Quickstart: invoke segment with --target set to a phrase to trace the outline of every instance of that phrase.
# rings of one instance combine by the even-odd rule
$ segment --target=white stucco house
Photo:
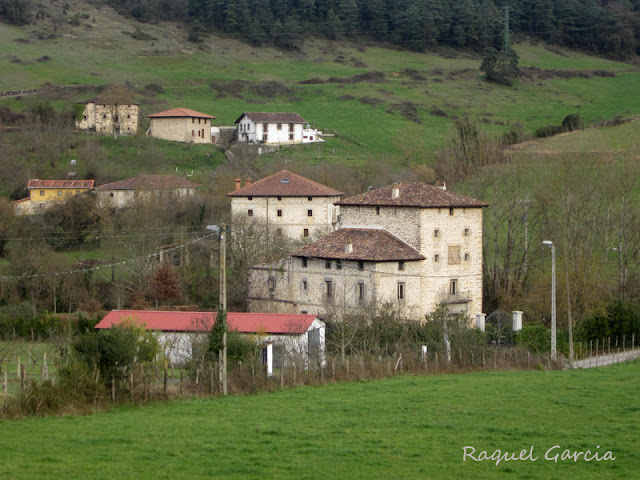
[[[274,364],[278,365],[283,355],[292,360],[306,362],[311,358],[315,360],[323,359],[325,354],[325,324],[314,315],[293,314],[245,313],[227,312],[228,329],[247,336],[262,346],[271,343],[274,349]],[[217,318],[217,312],[144,311],[140,310],[116,310],[110,312],[94,327],[99,330],[106,329],[128,322],[156,333],[159,342],[168,360],[175,365],[182,364],[192,358],[194,344],[206,342],[209,333]]]
[[[216,117],[186,108],[175,108],[169,110],[148,115],[151,124],[147,132],[147,136],[187,143],[213,143],[212,136],[211,123]]]
[[[268,230],[268,235],[285,236],[295,240],[315,238],[335,230],[337,225],[339,210],[335,205],[344,193],[283,169],[282,171],[252,183],[249,179],[242,188],[240,178],[236,178],[236,190],[227,194],[231,199],[231,213],[235,223],[242,224],[253,221],[262,223]]]
[[[482,311],[482,209],[489,206],[484,202],[418,182],[394,184],[336,202],[340,209],[340,229],[302,248],[277,265],[262,265],[249,268],[248,302],[250,311],[259,311],[312,313],[327,317],[337,310],[347,313],[391,303],[404,310],[407,315],[420,320],[444,303],[451,313],[475,314]]]
[[[143,200],[149,200],[159,196],[171,196],[176,198],[183,198],[195,195],[199,184],[177,176],[169,175],[140,175],[138,176],[107,184],[101,185],[95,188],[99,205],[115,208],[124,208],[132,205],[138,201]]]
[[[309,124],[299,114],[295,113],[251,112],[244,112],[234,123],[238,124],[237,139],[239,143],[255,143],[276,145],[281,144],[295,144],[317,142],[324,141],[319,138],[317,130],[310,128]]]

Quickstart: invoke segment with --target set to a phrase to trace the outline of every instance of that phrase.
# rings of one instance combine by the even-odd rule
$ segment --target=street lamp
[[[226,226],[224,223],[220,226],[216,225],[208,225],[206,229],[220,235],[220,270],[219,283],[220,289],[219,298],[218,319],[223,312],[226,313],[227,306],[226,303]],[[220,375],[223,391],[223,395],[227,395],[227,341],[226,328],[223,334],[223,348],[220,357]]]
[[[542,242],[543,244],[551,247],[552,261],[552,287],[551,310],[551,357],[554,362],[556,359],[556,279],[555,256],[555,246],[553,242],[548,240]]]

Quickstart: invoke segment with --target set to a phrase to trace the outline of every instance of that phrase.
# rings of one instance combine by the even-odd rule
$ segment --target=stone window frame
[[[397,282],[397,298],[400,303],[404,303],[404,302],[406,298],[406,282],[402,281],[403,282],[398,281],[400,282]]]

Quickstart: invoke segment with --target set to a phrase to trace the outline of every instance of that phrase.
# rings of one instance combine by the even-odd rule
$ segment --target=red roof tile
[[[11,202],[11,204],[16,204],[31,200],[31,197],[27,197],[22,199],[16,200]]]
[[[426,258],[412,247],[385,230],[380,228],[357,228],[345,227],[338,230],[304,247],[293,254],[293,256],[302,257],[384,262],[389,261],[413,261],[422,260]],[[347,253],[347,246],[350,240],[352,245],[352,251]]]
[[[399,195],[396,199],[392,198],[392,191],[395,185],[390,185],[374,190],[341,200],[337,205],[352,206],[364,205],[375,206],[387,206],[433,208],[450,208],[459,207],[475,208],[488,207],[487,203],[442,189],[428,184],[417,182],[412,183],[402,183],[396,184],[399,189]]]
[[[146,329],[151,330],[182,332],[197,332],[210,330],[217,317],[217,312],[192,312],[158,311],[124,310],[114,310],[105,316],[94,328],[99,329],[105,329],[121,323],[126,320],[133,320],[136,325],[144,325]],[[299,334],[306,332],[317,317],[317,315],[303,314],[245,313],[227,312],[228,329],[242,333]]]
[[[130,178],[96,187],[97,190],[154,190],[165,189],[188,188],[197,188],[199,184],[177,176],[169,175],[138,175],[140,176]]]
[[[227,194],[229,196],[245,197],[249,196],[264,197],[282,196],[285,197],[327,197],[344,195],[344,193],[331,188],[286,170],[283,170],[275,174],[255,182],[248,186],[239,189]]]
[[[206,114],[202,113],[186,108],[175,108],[169,110],[147,115],[147,117],[152,118],[164,118],[187,117],[204,118],[211,119],[215,119],[216,117]]]
[[[308,123],[299,114],[295,113],[259,112],[243,112],[242,115],[233,123],[239,123],[245,115],[252,121],[258,123]]]
[[[27,186],[28,189],[46,188],[65,189],[89,189],[93,188],[95,181],[93,180],[42,180],[34,179],[30,180]]]

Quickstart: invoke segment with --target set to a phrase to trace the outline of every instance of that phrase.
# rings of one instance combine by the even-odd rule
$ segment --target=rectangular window
[[[292,141],[294,140],[294,135],[295,134],[291,133],[289,135],[289,140]]]
[[[469,228],[465,228],[464,231],[464,237],[468,237],[470,236],[470,232]]]
[[[358,264],[358,270],[364,270],[364,263],[363,261],[359,261]]]
[[[467,262],[470,260],[470,255],[469,253],[465,253],[464,257],[464,261]]]
[[[434,238],[439,238],[439,233],[440,235],[439,229],[435,229],[434,232]]]
[[[250,201],[252,201],[252,196],[249,196],[248,199]]]
[[[453,296],[455,296],[457,292],[457,279],[452,279],[454,280],[450,280],[450,285],[449,294]]]
[[[312,201],[313,198],[312,197],[308,197],[308,201]]]
[[[307,268],[308,264],[308,259],[305,257],[303,257],[302,260],[302,267]]]
[[[291,123],[289,125],[289,132],[292,132],[293,134],[294,130],[294,125],[295,124]]]
[[[277,211],[277,215],[278,217],[282,217],[283,216],[283,212],[282,209],[278,209]]]
[[[282,238],[283,234],[283,232],[282,228],[277,228],[276,231],[276,235],[278,238]]]
[[[309,230],[308,228],[304,228],[303,231],[303,237],[307,238],[308,236],[309,238]]]
[[[195,136],[195,130],[192,130],[192,137]]]
[[[277,198],[278,201],[281,201],[282,199],[281,195],[280,197],[279,195]]]
[[[248,217],[252,217],[253,215],[253,211],[252,209],[248,209]]]
[[[376,215],[380,215],[380,207],[378,206],[376,206]]]
[[[195,118],[192,117],[192,124],[195,123]]]
[[[397,297],[399,301],[403,301],[405,298],[405,283],[403,282],[398,282],[397,287]]]
[[[325,269],[331,269],[331,261],[329,260],[325,260]]]
[[[40,196],[44,196],[45,195],[45,191],[43,190],[40,191]]]
[[[449,215],[453,216],[454,214],[454,208],[450,208],[449,211]]]
[[[398,270],[400,271],[404,271],[405,269],[405,263],[404,261],[400,261],[398,264]]]
[[[279,123],[277,125],[277,129],[279,132],[282,128],[282,125],[283,124]]]
[[[58,196],[62,196],[62,191],[60,190],[58,190],[57,193]]]
[[[365,287],[364,282],[358,282],[357,287],[358,287],[357,292],[358,290],[358,299],[359,303],[363,303],[365,299]]]
[[[461,247],[459,246],[449,246],[448,249],[448,264],[451,265],[459,265],[461,262]]]
[[[342,268],[342,260],[338,259],[337,261],[336,259],[336,269],[341,270]]]
[[[434,263],[438,263],[439,261],[439,254],[435,254],[434,257]]]
[[[307,213],[308,217],[312,217],[313,215],[313,210],[309,209],[308,209]]]
[[[199,125],[201,123],[201,119],[199,117],[198,121]]]
[[[325,280],[325,295],[327,299],[331,299],[333,294],[332,281],[330,280]]]
[[[307,280],[302,280],[302,290],[306,292],[307,290],[308,292],[308,284]]]

